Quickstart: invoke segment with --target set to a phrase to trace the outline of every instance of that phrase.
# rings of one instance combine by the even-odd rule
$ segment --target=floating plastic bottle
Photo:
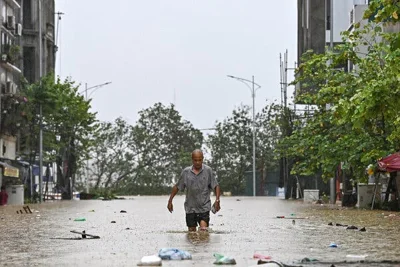
[[[216,262],[215,260],[214,264],[221,265],[235,265],[236,263],[235,259],[230,257],[227,257],[221,254],[215,253],[212,255],[216,258]]]
[[[74,221],[86,221],[86,219],[84,218],[78,218],[74,219]]]

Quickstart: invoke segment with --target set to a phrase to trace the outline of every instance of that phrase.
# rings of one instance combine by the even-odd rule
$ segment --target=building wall
[[[350,20],[350,12],[353,8],[354,5],[366,4],[366,0],[298,0],[298,62],[301,63],[301,55],[308,50],[312,50],[316,53],[323,53],[327,44],[330,42],[330,1],[333,1],[333,8],[332,12],[333,16],[333,43],[341,43],[342,39],[340,33],[348,29]]]
[[[333,43],[342,43],[341,32],[348,30],[350,23],[350,13],[353,9],[354,6],[359,5],[365,5],[367,1],[363,0],[330,0],[333,1]],[[330,30],[326,29],[326,43],[330,43]]]
[[[0,68],[0,127],[4,127],[3,124],[9,111],[5,105],[5,99],[16,93],[19,89],[21,74],[20,68],[21,62],[19,52],[11,53],[12,50],[19,47],[21,39],[19,28],[22,27],[21,20],[21,12],[20,1],[10,0],[0,0],[0,16],[1,26],[0,30],[1,34],[0,39],[0,49],[1,53]],[[14,160],[16,157],[16,137],[5,134],[0,135],[0,157],[2,158]],[[5,128],[0,130],[5,131]]]
[[[25,78],[30,82],[34,82],[40,80],[40,73],[39,68],[40,64],[39,59],[40,58],[39,51],[39,17],[38,15],[39,11],[38,0],[22,0],[22,22],[24,26],[23,30],[22,43],[23,62],[22,67]],[[55,68],[55,15],[55,0],[42,0],[42,23],[41,27],[42,31],[42,75],[45,75],[50,72],[53,72]]]
[[[1,153],[1,157],[4,158],[8,159],[15,160],[16,156],[16,137],[11,136],[3,135],[1,141],[0,139]]]

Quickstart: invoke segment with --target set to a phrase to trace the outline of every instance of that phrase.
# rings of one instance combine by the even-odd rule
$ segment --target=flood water
[[[184,196],[176,196],[174,200],[174,211],[171,215],[166,208],[168,196],[152,197],[134,196],[121,200],[103,201],[99,200],[50,202],[28,206],[34,210],[33,214],[16,214],[22,206],[12,206],[0,207],[0,266],[136,266],[143,256],[156,254],[159,249],[171,247],[185,250],[191,253],[193,260],[177,261],[163,261],[163,266],[213,266],[214,258],[212,253],[218,253],[235,258],[238,266],[254,266],[258,261],[252,258],[254,253],[271,256],[273,260],[297,266],[303,265],[298,262],[305,257],[317,259],[322,262],[311,266],[331,266],[325,263],[333,262],[337,266],[346,266],[346,255],[368,255],[366,259],[370,266],[399,266],[396,264],[378,263],[385,260],[400,261],[399,246],[400,214],[392,212],[345,209],[338,207],[328,208],[313,204],[305,204],[300,201],[288,201],[271,197],[222,197],[221,202],[222,211],[211,215],[209,234],[202,233],[188,234],[183,206]],[[76,230],[100,236],[100,239],[68,240],[79,236],[69,231]],[[329,226],[328,222],[352,225],[366,228],[366,233],[339,226]],[[339,247],[333,248],[328,246],[334,241]],[[77,218],[85,218],[87,221],[73,221]],[[347,266],[366,266],[361,264],[347,264]],[[277,215],[286,217],[278,219]],[[119,213],[123,209],[127,213]]]

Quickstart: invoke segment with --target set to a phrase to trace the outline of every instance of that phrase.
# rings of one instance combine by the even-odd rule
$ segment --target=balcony
[[[9,4],[12,8],[16,9],[20,9],[21,7],[19,3],[17,1],[13,0],[5,0],[5,2]]]
[[[17,67],[14,64],[21,58],[20,51],[20,47],[15,45],[3,45],[2,48],[2,52],[0,56],[0,64],[1,66],[9,71],[16,73],[21,74],[22,71]]]

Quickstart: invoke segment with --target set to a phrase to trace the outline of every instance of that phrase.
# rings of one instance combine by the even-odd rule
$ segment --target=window
[[[2,6],[2,12],[1,10],[2,14],[2,23],[5,24],[6,22],[7,17],[6,14],[7,16],[6,11],[6,6],[4,3]]]
[[[32,0],[23,0],[23,28],[28,29],[33,29],[32,16]]]
[[[27,79],[29,83],[31,83],[35,82],[35,48],[33,47],[23,47],[23,69],[25,78]]]
[[[331,28],[331,0],[327,0],[325,1],[326,5],[326,30],[330,30]]]

